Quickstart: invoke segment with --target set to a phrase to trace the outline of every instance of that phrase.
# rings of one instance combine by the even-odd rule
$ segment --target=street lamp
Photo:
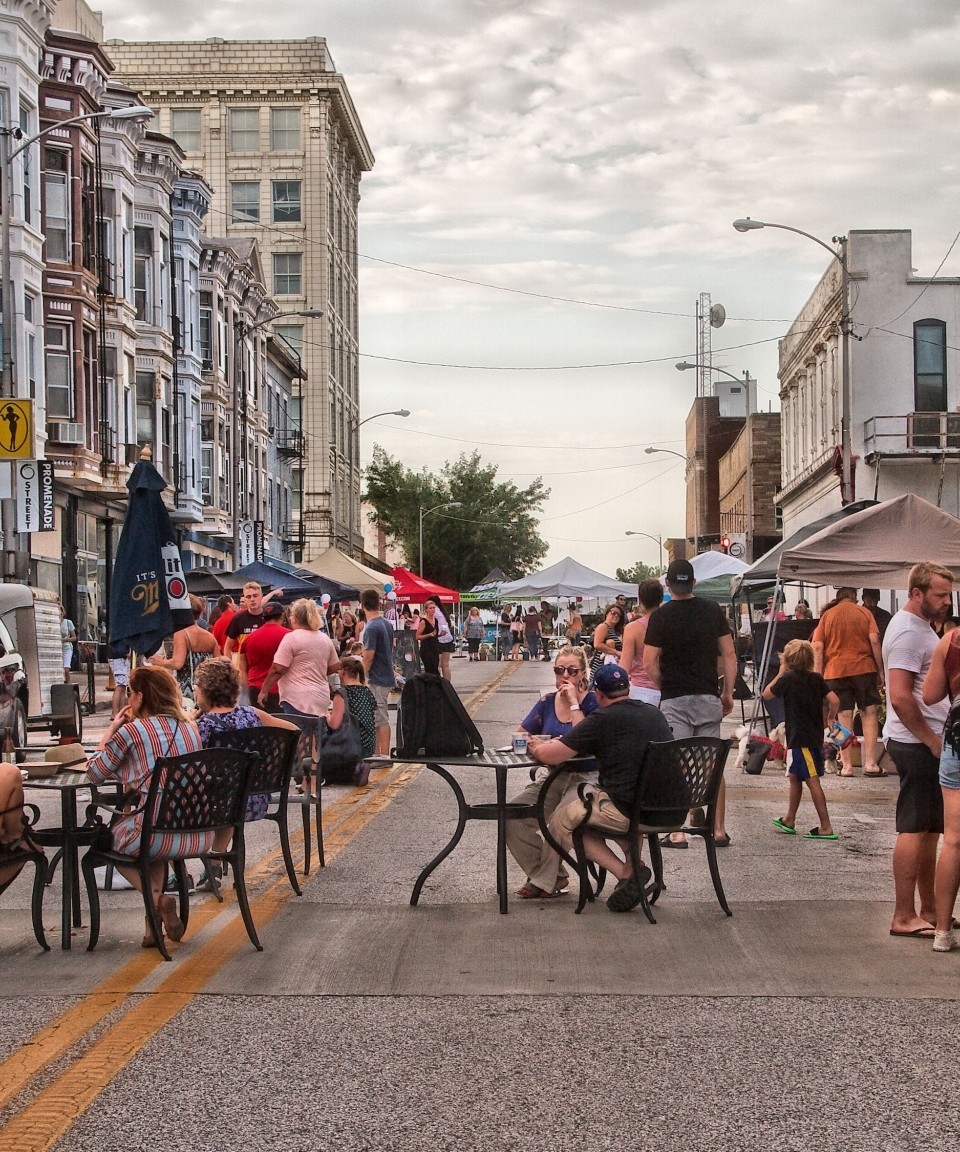
[[[425,517],[436,511],[447,508],[458,508],[462,506],[462,502],[455,501],[435,506],[425,510],[421,505],[419,511],[419,575],[423,577],[423,522]]]
[[[351,430],[349,450],[349,501],[348,552],[352,559],[354,555],[355,495],[356,497],[354,472],[356,467],[354,441],[359,439],[359,428],[364,424],[379,417],[391,415],[406,418],[410,416],[410,411],[404,408],[396,410],[380,412],[356,421]],[[359,455],[359,442],[355,450]]]
[[[733,227],[741,233],[768,228],[783,230],[805,237],[826,250],[839,264],[841,269],[840,318],[839,330],[842,342],[841,347],[841,455],[842,459],[841,502],[844,506],[853,500],[852,454],[850,412],[851,403],[850,356],[849,268],[847,263],[848,241],[847,236],[834,236],[831,241],[838,246],[839,251],[815,235],[789,225],[759,221],[747,217],[733,221]]]
[[[749,435],[750,400],[749,371],[745,369],[742,379],[725,369],[710,365],[705,365],[695,362],[680,361],[674,367],[680,371],[705,368],[709,371],[720,373],[744,386],[745,394],[745,442],[744,447],[745,499],[744,508],[745,530],[745,553],[748,559],[752,560],[753,518],[753,489],[752,446]]]
[[[651,534],[641,531],[626,530],[624,536],[643,536],[648,538],[657,543],[659,548],[659,567],[663,570],[663,544],[661,535],[654,536]]]
[[[79,123],[102,119],[142,122],[152,118],[154,113],[144,106],[129,106],[121,108],[88,113],[56,121],[25,140],[19,124],[11,127],[0,126],[0,172],[3,186],[0,190],[0,294],[2,298],[2,338],[0,376],[0,396],[15,397],[18,391],[17,366],[14,355],[14,301],[16,297],[11,280],[11,270],[12,160],[49,133]],[[4,498],[0,510],[4,556],[3,578],[14,578],[16,569],[16,533],[15,506],[12,498]],[[9,466],[11,488],[13,481],[13,464]],[[10,140],[18,141],[18,146],[11,151]]]
[[[231,523],[233,547],[233,569],[240,567],[240,495],[246,497],[249,478],[247,467],[247,398],[246,359],[240,347],[236,356],[232,419],[233,431],[233,445],[236,467],[236,490],[233,494]],[[290,317],[318,318],[323,316],[323,310],[312,308],[282,311],[250,324],[239,318],[235,321],[236,342],[241,345],[246,338],[259,329],[280,319]],[[301,539],[302,533],[304,493],[301,486]],[[303,414],[301,405],[300,422],[303,436]],[[241,429],[242,433],[242,452],[241,447]]]
[[[694,557],[699,553],[699,499],[696,466],[694,461],[694,531],[693,535],[694,551]],[[690,462],[687,456],[674,450],[649,446],[644,450],[646,454],[663,453],[674,455],[683,460],[688,466]]]

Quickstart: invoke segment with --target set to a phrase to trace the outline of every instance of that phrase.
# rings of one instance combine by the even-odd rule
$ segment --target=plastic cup
[[[526,734],[518,734],[513,736],[513,752],[518,755],[526,755],[528,743]]]

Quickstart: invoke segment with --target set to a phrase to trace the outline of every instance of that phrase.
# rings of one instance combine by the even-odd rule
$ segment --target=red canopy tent
[[[395,567],[391,572],[397,603],[422,603],[431,596],[438,596],[443,603],[459,603],[459,593],[431,582],[414,574],[402,567]]]

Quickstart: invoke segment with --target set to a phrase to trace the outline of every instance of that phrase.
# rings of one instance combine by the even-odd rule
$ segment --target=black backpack
[[[483,753],[483,741],[480,734],[451,683],[438,675],[424,673],[408,678],[401,692],[396,731],[397,744],[395,755],[407,759],[420,757],[466,756]]]

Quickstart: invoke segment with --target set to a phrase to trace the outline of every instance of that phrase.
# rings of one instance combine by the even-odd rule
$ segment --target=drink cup
[[[516,734],[513,738],[513,750],[516,755],[526,755],[528,746],[527,737],[525,734]]]

